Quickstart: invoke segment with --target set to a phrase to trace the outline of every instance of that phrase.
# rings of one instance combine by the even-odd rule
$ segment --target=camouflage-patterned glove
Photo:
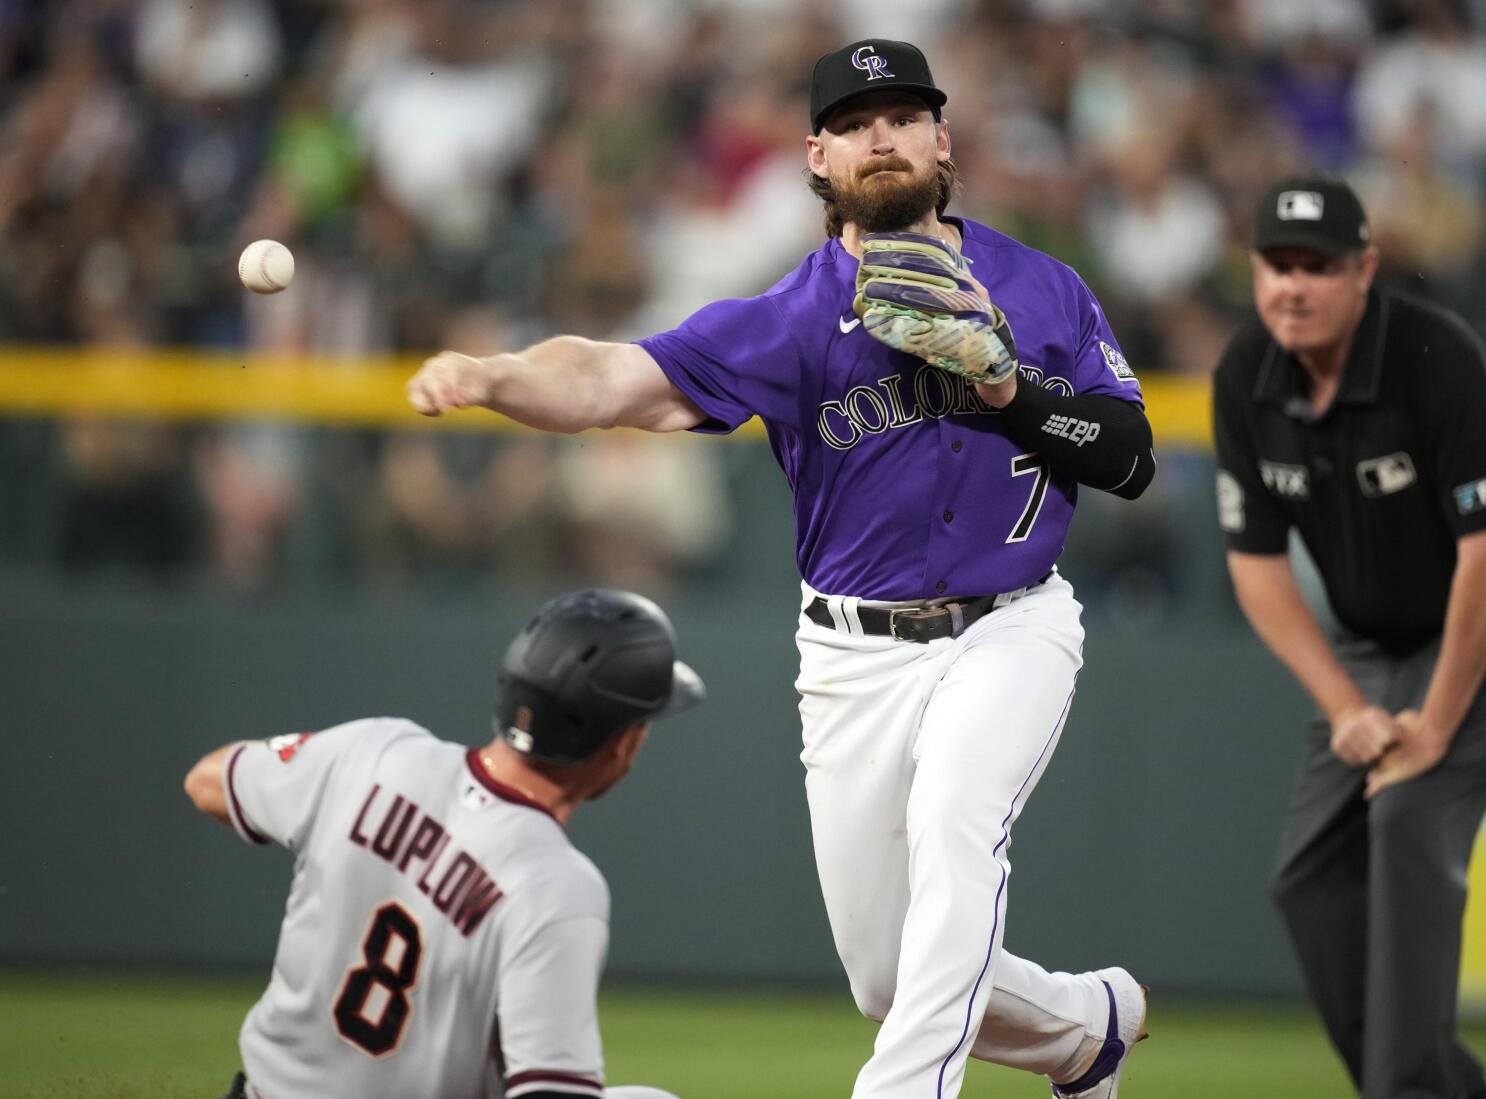
[[[867,234],[863,239],[864,253],[858,270],[853,308],[868,333],[881,342],[978,383],[1003,383],[1018,368],[1014,339],[1003,312],[983,298],[968,273],[968,264],[953,246],[936,237],[910,233]]]

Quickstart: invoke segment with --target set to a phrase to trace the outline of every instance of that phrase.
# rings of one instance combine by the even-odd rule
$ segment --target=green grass
[[[178,1097],[217,1099],[238,1066],[235,1037],[242,1017],[261,989],[261,978],[201,978],[110,973],[86,975],[11,974],[0,971],[0,1099],[132,1099]],[[664,1086],[686,1099],[844,1099],[872,1043],[875,1027],[856,1016],[845,993],[618,988],[604,993],[601,1009],[610,1082]],[[1153,1036],[1134,1056],[1122,1082],[1122,1099],[1342,1099],[1352,1094],[1312,1017],[1299,1006],[1220,1007],[1210,1003],[1162,999],[1155,997],[1149,1024]],[[1045,1080],[1009,1070],[972,1062],[962,1094],[969,1099],[1047,1099]],[[1468,1035],[1478,1049],[1486,1045],[1486,1027],[1476,1025]]]

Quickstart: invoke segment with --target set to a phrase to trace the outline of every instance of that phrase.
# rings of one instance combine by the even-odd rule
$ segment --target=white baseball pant
[[[882,1023],[872,1056],[857,1078],[853,1099],[950,1099],[960,1091],[967,1055],[1067,1080],[1089,1067],[1103,1045],[1110,1010],[1103,986],[1092,974],[1053,973],[1003,951],[1011,828],[1049,762],[1065,721],[1082,661],[1081,607],[1067,582],[1057,574],[972,624],[960,637],[921,644],[862,634],[854,612],[861,601],[831,597],[833,618],[847,629],[833,630],[801,617],[797,638],[806,784],[819,875],[833,935],[860,1011]]]

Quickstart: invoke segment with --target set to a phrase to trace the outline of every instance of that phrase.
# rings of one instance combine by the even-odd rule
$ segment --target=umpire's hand
[[[1439,764],[1448,750],[1452,737],[1425,723],[1419,711],[1405,710],[1395,718],[1401,737],[1369,771],[1364,794],[1369,800],[1388,787],[1408,781],[1432,769]]]
[[[1346,763],[1355,767],[1369,766],[1377,761],[1400,738],[1400,731],[1392,715],[1382,708],[1370,705],[1346,712],[1333,721],[1330,746],[1333,754]]]

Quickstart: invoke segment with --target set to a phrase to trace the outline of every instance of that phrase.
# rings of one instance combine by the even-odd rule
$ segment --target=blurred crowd
[[[1486,329],[1486,0],[3,0],[0,4],[0,342],[111,347],[169,345],[338,354],[500,350],[562,331],[622,340],[670,326],[708,300],[762,291],[822,240],[820,207],[802,179],[807,77],[815,57],[858,36],[904,37],[924,47],[941,87],[966,190],[952,205],[1074,265],[1093,286],[1137,371],[1205,375],[1248,302],[1246,239],[1254,200],[1268,182],[1291,169],[1319,167],[1347,174],[1369,205],[1387,279],[1444,302]],[[720,447],[622,436],[567,443],[514,435],[432,436],[268,426],[0,422],[0,553],[91,569],[199,576],[254,591],[283,581],[305,559],[327,572],[380,584],[559,571],[655,590],[716,567],[747,523],[734,504],[741,463]],[[293,292],[255,300],[234,280],[237,251],[260,236],[288,242],[300,265]],[[1169,512],[1191,488],[1179,475],[1132,514],[1140,536],[1103,540],[1141,546],[1148,580],[1167,576]]]

